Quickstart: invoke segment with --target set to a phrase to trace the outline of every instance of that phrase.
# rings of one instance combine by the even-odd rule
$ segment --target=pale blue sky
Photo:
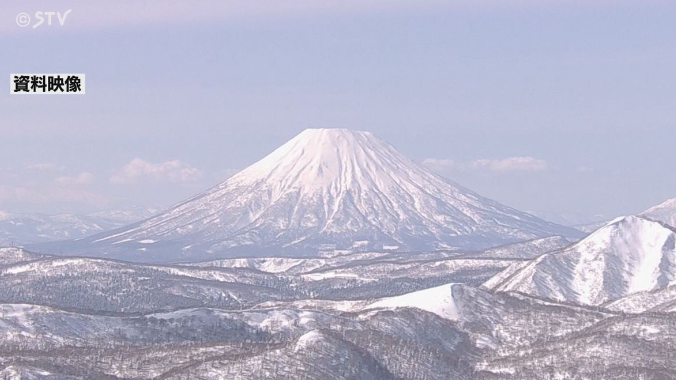
[[[84,72],[88,77],[85,97],[13,96],[0,90],[0,211],[83,212],[99,208],[175,203],[206,188],[260,158],[307,127],[338,127],[372,131],[417,161],[423,162],[475,191],[520,209],[608,216],[637,212],[676,194],[674,142],[676,138],[676,9],[674,1],[333,1],[108,1],[6,1],[0,7],[0,71],[4,82],[15,72]],[[16,13],[73,9],[63,27],[18,28],[15,23]]]

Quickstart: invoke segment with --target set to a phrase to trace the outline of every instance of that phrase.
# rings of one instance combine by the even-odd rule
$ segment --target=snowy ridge
[[[369,316],[373,311],[384,310],[396,310],[404,308],[416,309],[428,312],[450,321],[471,321],[477,318],[476,307],[483,307],[487,310],[494,309],[490,305],[495,302],[495,297],[488,292],[463,284],[450,283],[390,297],[384,297],[373,300],[343,300],[339,301],[325,300],[302,300],[290,302],[268,302],[257,305],[256,309],[263,310],[281,308],[320,310],[339,312],[363,313]],[[491,311],[497,313],[499,308]]]
[[[13,247],[7,247],[3,248],[0,248],[0,265],[10,265],[19,263],[29,261],[35,260],[47,257],[47,255],[43,255],[35,253],[29,252],[21,248]]]
[[[663,222],[672,226],[676,226],[676,198],[672,198],[658,205],[654,206],[643,212],[639,215],[647,218]]]
[[[410,307],[428,311],[446,319],[457,320],[459,316],[459,312],[458,307],[453,296],[453,288],[454,284],[448,284],[437,287],[423,290],[394,297],[387,298],[376,302],[369,305],[366,309],[379,308],[387,308]]]
[[[85,215],[75,214],[64,214],[50,215],[35,213],[26,214],[20,213],[7,213],[0,210],[0,245],[23,245],[69,239],[78,239],[111,230],[153,216],[155,209],[132,209],[130,210],[115,210],[101,211]]]
[[[660,368],[675,368],[667,353],[673,352],[676,329],[671,316],[665,314],[623,315],[581,306],[559,304],[519,294],[493,293],[453,281],[431,285],[423,290],[391,293],[392,285],[385,279],[377,281],[369,294],[348,299],[331,295],[351,296],[363,286],[347,289],[334,278],[314,289],[309,281],[292,282],[301,276],[268,275],[251,268],[204,268],[193,266],[153,266],[85,258],[47,258],[36,262],[15,264],[0,274],[3,301],[0,305],[0,377],[27,378],[37,373],[54,373],[48,378],[63,379],[122,378],[212,379],[293,378],[316,380],[336,379],[429,379],[468,378],[543,379],[553,372],[553,378],[602,378],[613,369],[612,378],[641,378],[633,375],[647,363]],[[589,361],[589,352],[603,354],[603,361]],[[659,311],[672,311],[674,304],[660,305]],[[281,293],[261,292],[264,285]],[[409,260],[409,255],[397,253],[398,260]],[[409,280],[420,280],[414,273],[408,272]],[[333,285],[339,293],[325,293]],[[133,309],[125,303],[134,298]],[[227,293],[237,300],[226,301]]]
[[[115,221],[93,216],[70,214],[49,215],[37,214],[10,214],[0,212],[0,245],[21,244],[27,244],[67,239],[78,239],[125,225],[120,221]]]
[[[165,259],[171,253],[180,258],[198,256],[215,258],[239,255],[262,255],[266,252],[315,255],[324,251],[347,250],[379,250],[396,247],[398,251],[440,249],[452,247],[483,248],[500,244],[556,235],[579,236],[579,231],[547,222],[480,196],[466,189],[442,179],[418,165],[372,134],[341,129],[307,129],[258,162],[250,166],[219,185],[160,214],[133,225],[86,239],[75,250],[103,254],[140,254],[141,241],[154,240],[156,244],[145,244],[143,257],[158,260],[151,253],[162,251]]]
[[[640,313],[648,311],[669,312],[673,311],[672,309],[676,304],[676,286],[669,286],[669,287],[655,291],[636,293],[604,305],[607,309],[615,311],[621,311],[627,313]]]
[[[637,216],[619,217],[571,247],[560,251],[543,255],[527,263],[508,268],[506,274],[499,274],[499,281],[490,280],[485,286],[498,291],[516,291],[537,296],[589,305],[598,305],[636,293],[662,289],[673,284],[676,277],[676,229],[656,221]]]
[[[559,236],[554,236],[550,237],[520,242],[487,249],[476,256],[484,258],[507,259],[533,259],[545,253],[564,248],[570,245],[574,240]]]

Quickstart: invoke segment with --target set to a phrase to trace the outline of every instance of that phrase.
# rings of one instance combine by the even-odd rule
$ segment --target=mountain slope
[[[341,129],[309,129],[301,133],[266,157],[217,186],[164,212],[136,224],[83,240],[75,251],[137,259],[161,260],[278,253],[301,255],[315,255],[320,251],[372,249],[377,250],[426,250],[450,247],[486,247],[504,243],[555,235],[577,235],[579,231],[550,223],[482,197],[464,188],[446,181],[424,169],[372,134]]]
[[[542,297],[591,305],[599,305],[634,293],[661,289],[673,284],[676,277],[676,229],[655,221],[636,216],[618,218],[581,241],[561,251],[543,255],[526,264],[522,264],[506,269],[512,273],[507,276],[499,274],[500,281],[489,281],[490,287],[498,291],[516,291]]]
[[[14,264],[41,259],[48,257],[47,255],[43,255],[27,251],[21,248],[15,247],[2,247],[0,250],[0,266],[12,265]]]
[[[652,207],[640,214],[640,215],[650,219],[656,220],[676,227],[676,198],[672,198],[658,205]]]
[[[441,286],[406,294],[400,296],[392,297],[381,300],[369,305],[369,308],[387,308],[410,307],[427,311],[439,315],[440,317],[452,320],[457,320],[459,316],[459,312],[453,296],[453,283]]]

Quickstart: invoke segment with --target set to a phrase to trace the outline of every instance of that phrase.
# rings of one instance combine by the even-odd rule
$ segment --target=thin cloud
[[[65,169],[64,166],[51,162],[45,162],[41,163],[35,163],[26,165],[26,169],[28,170],[41,171],[62,171]]]
[[[482,171],[505,172],[538,172],[548,170],[548,163],[544,160],[528,156],[523,157],[511,157],[500,159],[479,159],[464,163],[446,159],[428,158],[423,161],[423,165],[436,172],[463,171]]]
[[[516,171],[535,172],[547,170],[548,163],[544,160],[535,158],[527,156],[528,157],[511,157],[503,159],[480,159],[472,162],[472,167],[500,172],[511,172]]]
[[[152,163],[139,158],[135,158],[119,169],[114,171],[108,180],[114,184],[131,184],[146,180],[164,182],[171,182],[175,183],[182,182],[192,182],[200,180],[203,175],[202,171],[183,162],[178,160],[172,160],[159,163]]]
[[[94,181],[94,177],[91,173],[87,172],[82,172],[74,176],[63,176],[57,177],[54,181],[56,185],[63,186],[71,186],[75,185],[76,186],[89,185]]]
[[[426,158],[428,159],[423,160],[423,165],[424,165],[431,168],[438,168],[449,169],[458,168],[459,164],[452,160],[448,159]]]
[[[37,205],[51,205],[55,203],[76,203],[85,204],[96,207],[106,207],[111,204],[111,200],[108,196],[92,191],[75,188],[32,186],[6,186],[0,185],[0,204],[12,204],[21,203]]]

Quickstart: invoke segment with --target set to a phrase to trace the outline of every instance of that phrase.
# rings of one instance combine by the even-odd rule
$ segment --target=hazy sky
[[[676,1],[431,1],[322,1],[318,0],[266,1],[34,1],[4,0],[0,6],[0,77],[7,90],[10,73],[86,73],[86,96],[15,96],[0,90],[0,210],[18,212],[79,212],[136,205],[170,205],[207,188],[257,160],[307,127],[338,127],[372,131],[415,160],[484,195],[520,209],[607,216],[634,213],[676,195],[675,157],[676,121]],[[19,28],[14,21],[18,12],[71,11],[64,25]]]

